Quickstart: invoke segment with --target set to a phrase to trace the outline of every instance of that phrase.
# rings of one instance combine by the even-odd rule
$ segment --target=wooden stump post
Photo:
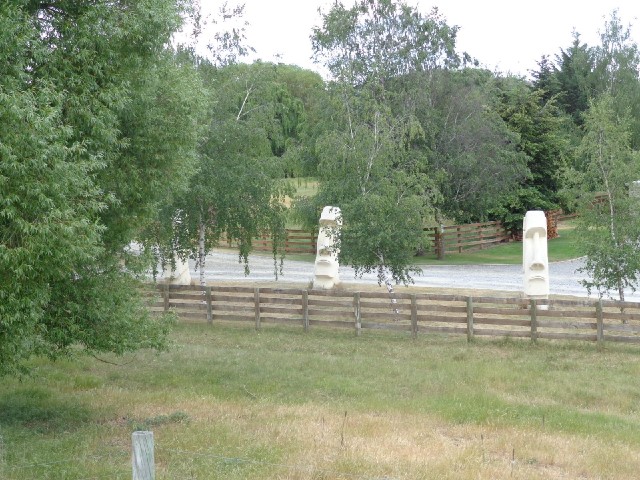
[[[137,431],[132,433],[132,464],[133,480],[155,480],[154,444],[153,432],[149,431]]]

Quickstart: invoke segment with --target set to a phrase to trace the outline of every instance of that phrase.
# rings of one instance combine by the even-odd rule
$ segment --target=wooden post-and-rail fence
[[[458,253],[486,248],[490,246],[505,242],[510,239],[510,234],[499,221],[472,224],[447,226],[431,228],[425,228],[425,233],[427,242],[426,249],[437,254],[440,259],[446,253]],[[303,230],[287,229],[284,249],[286,253],[301,253],[316,254],[317,232],[310,233]],[[253,240],[253,248],[257,251],[272,251],[273,243],[269,236],[263,235]],[[234,245],[230,242],[229,247]]]
[[[417,293],[396,293],[394,304],[386,293],[368,291],[314,290],[287,288],[256,288],[248,287],[159,285],[160,299],[152,291],[151,310],[157,312],[174,311],[181,322],[209,323],[225,321],[251,323],[257,330],[266,324],[299,325],[306,331],[312,328],[327,327],[351,329],[359,336],[364,330],[388,330],[409,332],[414,338],[420,334],[440,333],[465,335],[470,342],[475,336],[528,338],[533,341],[547,339],[640,343],[640,303],[581,299],[530,300],[516,297],[504,297],[449,295]]]

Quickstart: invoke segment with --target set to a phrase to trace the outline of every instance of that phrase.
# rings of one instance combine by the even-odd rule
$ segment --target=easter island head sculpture
[[[335,242],[334,239],[337,232],[341,225],[341,210],[337,207],[325,206],[321,213],[319,230],[317,242],[317,253],[314,270],[314,288],[329,289],[340,283],[339,272],[338,252],[334,246]]]
[[[524,292],[528,297],[538,299],[544,299],[548,298],[549,292],[549,271],[547,247],[547,226],[546,217],[543,211],[528,211],[524,217],[523,228],[523,258],[524,280]]]

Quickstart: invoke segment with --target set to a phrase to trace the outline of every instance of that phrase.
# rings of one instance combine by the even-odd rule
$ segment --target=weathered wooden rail
[[[180,321],[206,323],[224,321],[252,323],[259,330],[263,324],[281,324],[298,325],[305,329],[324,327],[353,329],[358,336],[366,329],[405,331],[414,336],[433,333],[466,335],[469,341],[478,336],[529,338],[534,341],[541,339],[576,340],[595,342],[617,342],[640,343],[640,303],[580,299],[572,300],[530,300],[514,297],[503,297],[398,293],[392,297],[397,301],[392,304],[389,295],[376,292],[360,292],[311,290],[288,288],[264,288],[213,286],[206,287],[161,285],[150,307],[153,312],[175,311]]]

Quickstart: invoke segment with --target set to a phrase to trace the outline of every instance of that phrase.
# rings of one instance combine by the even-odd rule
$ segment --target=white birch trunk
[[[200,281],[200,286],[206,286],[205,275],[205,224],[202,218],[199,224],[199,236],[198,259],[198,265]]]

